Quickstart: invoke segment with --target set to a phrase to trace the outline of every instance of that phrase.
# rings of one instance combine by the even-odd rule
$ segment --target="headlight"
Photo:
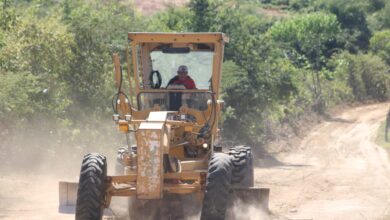
[[[119,120],[119,114],[114,114],[112,117],[115,122],[118,122]]]

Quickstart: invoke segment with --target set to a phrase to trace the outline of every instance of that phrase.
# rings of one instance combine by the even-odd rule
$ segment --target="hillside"
[[[184,5],[190,1],[188,0],[146,0],[148,1],[142,0],[133,0],[136,2],[134,2],[138,9],[146,16],[151,15],[157,12],[163,11],[165,9],[170,6],[176,7],[180,7]]]

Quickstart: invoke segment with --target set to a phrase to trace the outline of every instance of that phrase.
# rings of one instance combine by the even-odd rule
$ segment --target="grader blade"
[[[59,184],[59,212],[64,213],[73,213],[76,205],[77,195],[78,186],[78,182],[60,181]]]
[[[242,201],[245,204],[253,205],[257,206],[266,212],[269,212],[269,196],[270,190],[269,188],[251,187],[246,188],[236,187],[238,188],[233,188],[233,199]]]

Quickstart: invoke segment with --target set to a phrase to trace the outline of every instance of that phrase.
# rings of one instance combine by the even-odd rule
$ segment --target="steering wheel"
[[[161,87],[162,83],[162,79],[161,75],[158,70],[153,70],[155,71],[152,71],[149,77],[149,79],[151,86],[153,89],[157,89]],[[155,80],[155,74],[157,77],[157,82],[153,81]]]

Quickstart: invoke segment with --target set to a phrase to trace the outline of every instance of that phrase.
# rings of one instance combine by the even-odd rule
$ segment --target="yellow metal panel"
[[[137,93],[133,90],[133,83],[134,83],[131,76],[131,70],[130,59],[130,55],[129,51],[130,49],[130,45],[128,45],[126,51],[126,56],[127,68],[127,72],[129,84],[129,90],[130,94],[129,95],[130,99],[129,101],[131,106],[133,106],[135,96],[133,96]]]
[[[181,164],[182,172],[188,171],[199,170],[207,170],[208,165],[208,161],[206,160],[194,161],[192,160],[190,161],[181,161]]]
[[[124,189],[120,190],[114,190],[110,191],[109,197],[116,196],[129,197],[137,195],[136,194],[136,193],[135,189]],[[108,207],[110,206],[105,206]]]
[[[222,71],[222,67],[223,55],[224,49],[223,44],[215,44],[215,51],[213,59],[213,75],[212,80],[213,92],[215,92],[215,98],[218,99],[219,97],[220,86]]]
[[[169,153],[170,155],[179,159],[183,159],[185,158],[184,155],[184,149],[181,145],[181,147],[173,147],[172,149],[172,146],[169,150]]]
[[[137,96],[139,93],[139,87],[140,81],[139,83],[139,78],[138,73],[139,75],[138,68],[137,57],[138,55],[137,46],[134,44],[131,45],[132,53],[133,71],[133,73],[135,81],[135,92],[137,93],[133,95]]]
[[[164,175],[164,179],[172,179],[189,180],[199,180],[200,178],[201,172],[195,171],[187,171],[189,172],[173,173],[165,173]]]
[[[132,175],[115,176],[108,177],[111,179],[111,182],[116,183],[122,183],[135,182],[137,179],[137,175],[135,174],[130,174]]]
[[[120,59],[118,54],[116,53],[113,54],[113,59],[115,71],[115,83],[117,88],[119,88],[121,79],[121,72]]]
[[[228,38],[222,33],[128,33],[128,38],[136,43],[151,43],[155,42],[168,43],[208,43],[227,42]]]
[[[164,191],[169,193],[184,194],[188,194],[201,191],[201,187],[199,183],[195,183],[191,184],[165,184],[164,189]]]
[[[133,109],[132,114],[134,120],[131,121],[138,120],[144,120],[148,117],[150,110],[150,109],[139,111]]]
[[[121,121],[117,124],[119,124],[119,131],[127,133],[129,129],[129,126],[127,122],[126,121],[122,122],[124,121]]]
[[[163,188],[163,158],[162,135],[163,123],[156,123],[142,122],[137,132],[138,155],[137,164],[137,198],[142,199],[158,199],[162,198]]]

